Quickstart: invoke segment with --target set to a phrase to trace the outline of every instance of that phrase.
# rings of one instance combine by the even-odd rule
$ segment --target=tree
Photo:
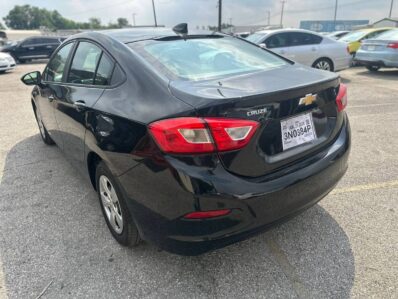
[[[118,27],[121,28],[128,27],[129,25],[129,23],[127,19],[125,18],[118,18],[117,21]]]
[[[2,30],[6,29],[4,25],[0,22],[0,30]]]
[[[93,17],[89,19],[89,23],[90,29],[100,29],[102,28],[101,24],[101,20],[98,18]]]

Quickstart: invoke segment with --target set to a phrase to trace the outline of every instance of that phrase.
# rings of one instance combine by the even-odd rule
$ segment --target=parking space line
[[[272,239],[269,235],[266,239],[266,243],[272,254],[275,258],[278,264],[281,268],[283,272],[291,283],[298,297],[303,299],[306,298],[311,298],[310,293],[303,282],[302,282],[300,278],[296,273],[296,271],[289,261],[287,257],[276,241]]]
[[[5,283],[5,279],[3,269],[1,258],[0,256],[0,299],[7,299],[7,293]]]
[[[330,193],[331,195],[352,192],[356,192],[368,190],[382,189],[387,188],[391,188],[398,187],[398,180],[394,180],[392,181],[388,181],[384,182],[374,183],[360,185],[350,186],[352,187],[339,188],[335,189]]]

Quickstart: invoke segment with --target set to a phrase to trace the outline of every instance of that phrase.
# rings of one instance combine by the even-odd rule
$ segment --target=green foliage
[[[56,10],[53,11],[28,5],[17,5],[12,9],[10,10],[7,16],[3,18],[7,26],[13,29],[38,29],[41,27],[45,27],[51,30],[64,29],[93,29],[120,28],[129,26],[127,18],[118,18],[116,24],[111,23],[107,26],[102,26],[100,18],[90,18],[88,22],[78,22],[65,18]]]

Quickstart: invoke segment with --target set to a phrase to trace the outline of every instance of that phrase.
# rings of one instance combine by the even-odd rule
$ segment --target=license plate
[[[371,51],[374,51],[375,50],[375,46],[369,46],[368,45],[367,50]]]
[[[310,142],[316,138],[316,134],[312,117],[312,113],[307,113],[292,117],[281,121],[282,144],[284,151],[291,148],[298,146],[302,144]]]

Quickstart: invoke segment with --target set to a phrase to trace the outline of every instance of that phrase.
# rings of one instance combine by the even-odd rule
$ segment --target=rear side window
[[[322,39],[322,37],[312,34],[308,33],[298,32],[291,32],[290,35],[290,46],[294,46],[311,45],[317,44],[321,43]]]
[[[273,48],[288,47],[290,43],[289,38],[289,33],[281,33],[273,35],[266,40],[266,44],[267,48]]]
[[[382,34],[377,36],[377,39],[383,40],[389,40],[398,41],[398,29],[394,30],[390,30],[386,32],[382,33]]]
[[[111,78],[114,66],[114,65],[113,61],[109,58],[107,54],[103,53],[100,60],[95,77],[94,84],[97,85],[110,85],[111,83]]]
[[[73,42],[67,44],[60,49],[53,57],[48,64],[44,75],[45,81],[52,82],[62,82],[63,73],[65,68],[66,63],[70,52],[72,48],[74,43]]]
[[[90,85],[94,84],[94,79],[96,68],[101,57],[102,51],[100,48],[93,44],[88,42],[80,42],[74,55],[69,73],[67,80],[68,83],[81,84]]]

